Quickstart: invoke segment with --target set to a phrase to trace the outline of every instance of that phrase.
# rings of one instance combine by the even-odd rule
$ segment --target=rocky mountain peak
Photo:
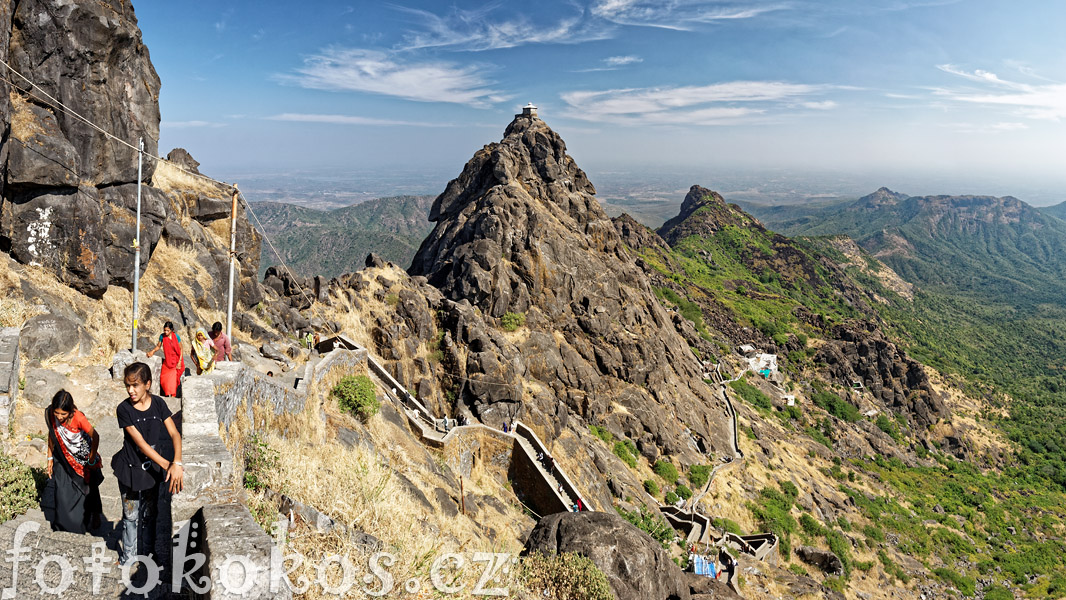
[[[460,368],[469,382],[455,395],[483,418],[499,413],[516,415],[551,428],[561,421],[562,406],[592,423],[604,423],[619,436],[632,439],[651,456],[687,452],[691,447],[679,421],[710,446],[729,447],[725,409],[702,380],[704,369],[677,329],[682,317],[668,313],[655,296],[646,277],[622,242],[620,234],[594,197],[595,189],[566,151],[565,143],[543,120],[520,114],[507,128],[503,139],[478,151],[435,202],[430,218],[437,223],[418,251],[408,272],[426,278],[448,301],[440,318],[449,326],[456,323],[457,342],[468,345],[468,353]],[[510,313],[525,315],[519,338],[506,338],[477,324],[470,304],[492,323]],[[482,378],[496,383],[479,385]],[[511,389],[500,382],[515,382]]]
[[[567,153],[565,143],[544,121],[534,116],[520,114],[507,126],[503,139],[498,143],[489,144],[475,154],[458,177],[450,182],[443,193],[436,199],[430,214],[431,222],[446,219],[467,208],[468,202],[496,188],[502,189],[511,186],[522,189],[532,198],[544,202],[554,215],[572,219],[579,225],[606,218],[602,208],[592,198],[596,191],[584,173]]]
[[[733,224],[757,225],[755,219],[729,207],[720,193],[693,184],[683,201],[679,214],[665,223],[656,232],[672,246],[679,240],[692,235],[711,235],[726,225]]]
[[[855,204],[859,207],[870,210],[893,206],[908,198],[908,195],[895,192],[883,186],[875,192],[859,199]]]

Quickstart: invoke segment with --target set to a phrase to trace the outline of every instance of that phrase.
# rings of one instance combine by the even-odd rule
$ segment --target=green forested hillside
[[[362,268],[367,255],[373,251],[385,259],[406,267],[423,239],[433,226],[427,218],[434,196],[400,196],[378,199],[331,211],[321,211],[283,203],[258,203],[253,206],[263,226],[288,265],[297,272],[332,277]],[[280,262],[268,245],[263,244],[260,265],[260,276],[270,267]]]
[[[1004,586],[1013,586],[1031,598],[1058,598],[1066,589],[1066,548],[1058,536],[1066,515],[1061,465],[1064,414],[1052,379],[1043,379],[1025,364],[1034,358],[1018,350],[1041,348],[1052,354],[1065,333],[1066,315],[1047,305],[1032,314],[979,300],[971,293],[928,292],[908,286],[845,236],[818,236],[790,239],[773,232],[711,191],[693,187],[678,216],[658,230],[659,238],[624,216],[615,221],[627,244],[640,256],[665,304],[676,307],[701,333],[776,345],[791,385],[808,386],[811,401],[778,413],[761,393],[742,381],[732,383],[739,396],[769,419],[782,419],[794,440],[807,436],[834,451],[841,430],[866,418],[849,399],[831,390],[813,346],[831,346],[837,323],[887,330],[923,362],[964,375],[979,393],[993,389],[989,384],[1013,380],[1011,392],[1017,397],[1010,420],[992,420],[1018,442],[1013,456],[1001,460],[989,455],[961,460],[932,450],[923,428],[903,430],[900,415],[881,414],[874,425],[922,460],[904,462],[895,457],[835,455],[837,480],[867,521],[862,530],[893,585],[907,584],[909,577],[882,548],[892,548],[916,560],[967,597],[1016,597]],[[749,505],[753,515],[768,529],[787,537],[791,521],[782,510],[771,519],[773,493],[763,503]],[[893,493],[878,497],[857,488],[843,469],[854,469],[884,483]],[[846,519],[822,528],[806,514],[799,521],[803,533],[836,535],[852,526]],[[888,193],[866,205],[896,200]],[[872,216],[886,224],[899,217]],[[1045,328],[1038,335],[1032,329],[1039,323]],[[953,281],[947,271],[939,281]],[[948,283],[930,286],[943,291]],[[853,228],[865,220],[852,218]]]
[[[824,207],[751,208],[771,226],[793,235],[845,234],[919,288],[913,302],[896,302],[882,309],[889,323],[919,359],[942,370],[961,374],[977,388],[1004,391],[1015,400],[1009,405],[1011,418],[1002,425],[1022,449],[1019,458],[1033,466],[1036,473],[1066,488],[1066,360],[1066,235],[1066,222],[1048,216],[1014,198],[962,196],[906,197],[883,189],[853,203]]]

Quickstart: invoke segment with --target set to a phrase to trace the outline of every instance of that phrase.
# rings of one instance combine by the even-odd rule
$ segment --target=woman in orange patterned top
[[[101,461],[97,451],[100,439],[98,434],[81,411],[77,409],[70,393],[61,389],[53,398],[50,406],[46,411],[46,420],[49,431],[48,446],[47,475],[55,481],[55,516],[52,526],[54,530],[82,533],[99,527],[102,508],[98,484],[102,481]]]

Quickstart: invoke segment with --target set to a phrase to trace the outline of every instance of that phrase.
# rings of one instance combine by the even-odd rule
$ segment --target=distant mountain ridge
[[[361,268],[367,255],[372,252],[401,266],[408,266],[420,243],[433,227],[427,216],[435,196],[397,196],[377,199],[330,211],[322,211],[285,203],[255,203],[253,207],[263,226],[264,233],[271,237],[288,265],[298,273],[311,273],[332,277]],[[269,267],[280,263],[269,246],[263,246],[260,264],[260,275]]]
[[[1013,197],[969,196],[932,196],[910,197],[883,188],[852,203],[802,209],[798,207],[751,207],[754,213],[773,227],[791,236],[848,235],[907,280],[923,286],[943,285],[989,297],[1020,295],[1029,303],[1055,302],[1062,297],[1064,276],[1066,272],[1066,222],[1053,218]]]
[[[1059,445],[1066,436],[1066,406],[1062,394],[1066,387],[1066,308],[1061,300],[1066,296],[1066,222],[1048,214],[1057,208],[1039,210],[1013,197],[969,196],[939,196],[907,197],[884,188],[855,201],[817,207],[751,207],[752,211],[771,226],[795,236],[847,235],[918,288],[913,303],[896,305],[885,311],[897,332],[910,339],[912,352],[924,363],[962,374],[1011,395],[1011,419],[1005,425],[1012,439],[1032,449],[1047,476],[1066,486],[1066,454]]]

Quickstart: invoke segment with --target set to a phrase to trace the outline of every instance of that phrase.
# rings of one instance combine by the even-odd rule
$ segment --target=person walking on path
[[[82,412],[76,408],[72,395],[63,389],[54,395],[50,406],[46,411],[46,421],[49,433],[47,451],[47,476],[55,482],[55,519],[52,525],[53,530],[64,531],[81,534],[99,527],[102,508],[99,486],[103,478],[98,450],[100,437]]]
[[[163,396],[170,397],[176,397],[181,377],[185,369],[180,337],[174,330],[173,323],[168,320],[164,325],[163,331],[156,346],[146,354],[151,358],[155,352],[162,348],[164,356],[160,372],[160,389]]]
[[[208,336],[207,332],[202,328],[197,328],[192,344],[192,354],[198,375],[212,372],[215,365],[215,358],[216,354],[214,344]]]
[[[211,327],[210,337],[214,345],[215,354],[214,358],[214,362],[233,361],[231,342],[228,336],[223,331],[222,323],[216,321]]]
[[[149,365],[136,361],[125,368],[124,377],[128,398],[117,406],[116,413],[119,426],[124,432],[123,446],[114,456],[111,463],[120,487],[123,511],[120,561],[124,566],[138,556],[154,552],[158,498],[161,484],[168,481],[167,491],[172,494],[180,492],[183,486],[182,444],[180,435],[175,425],[169,408],[163,399],[150,393],[152,373]],[[158,452],[165,435],[169,435],[174,451],[171,461]]]

